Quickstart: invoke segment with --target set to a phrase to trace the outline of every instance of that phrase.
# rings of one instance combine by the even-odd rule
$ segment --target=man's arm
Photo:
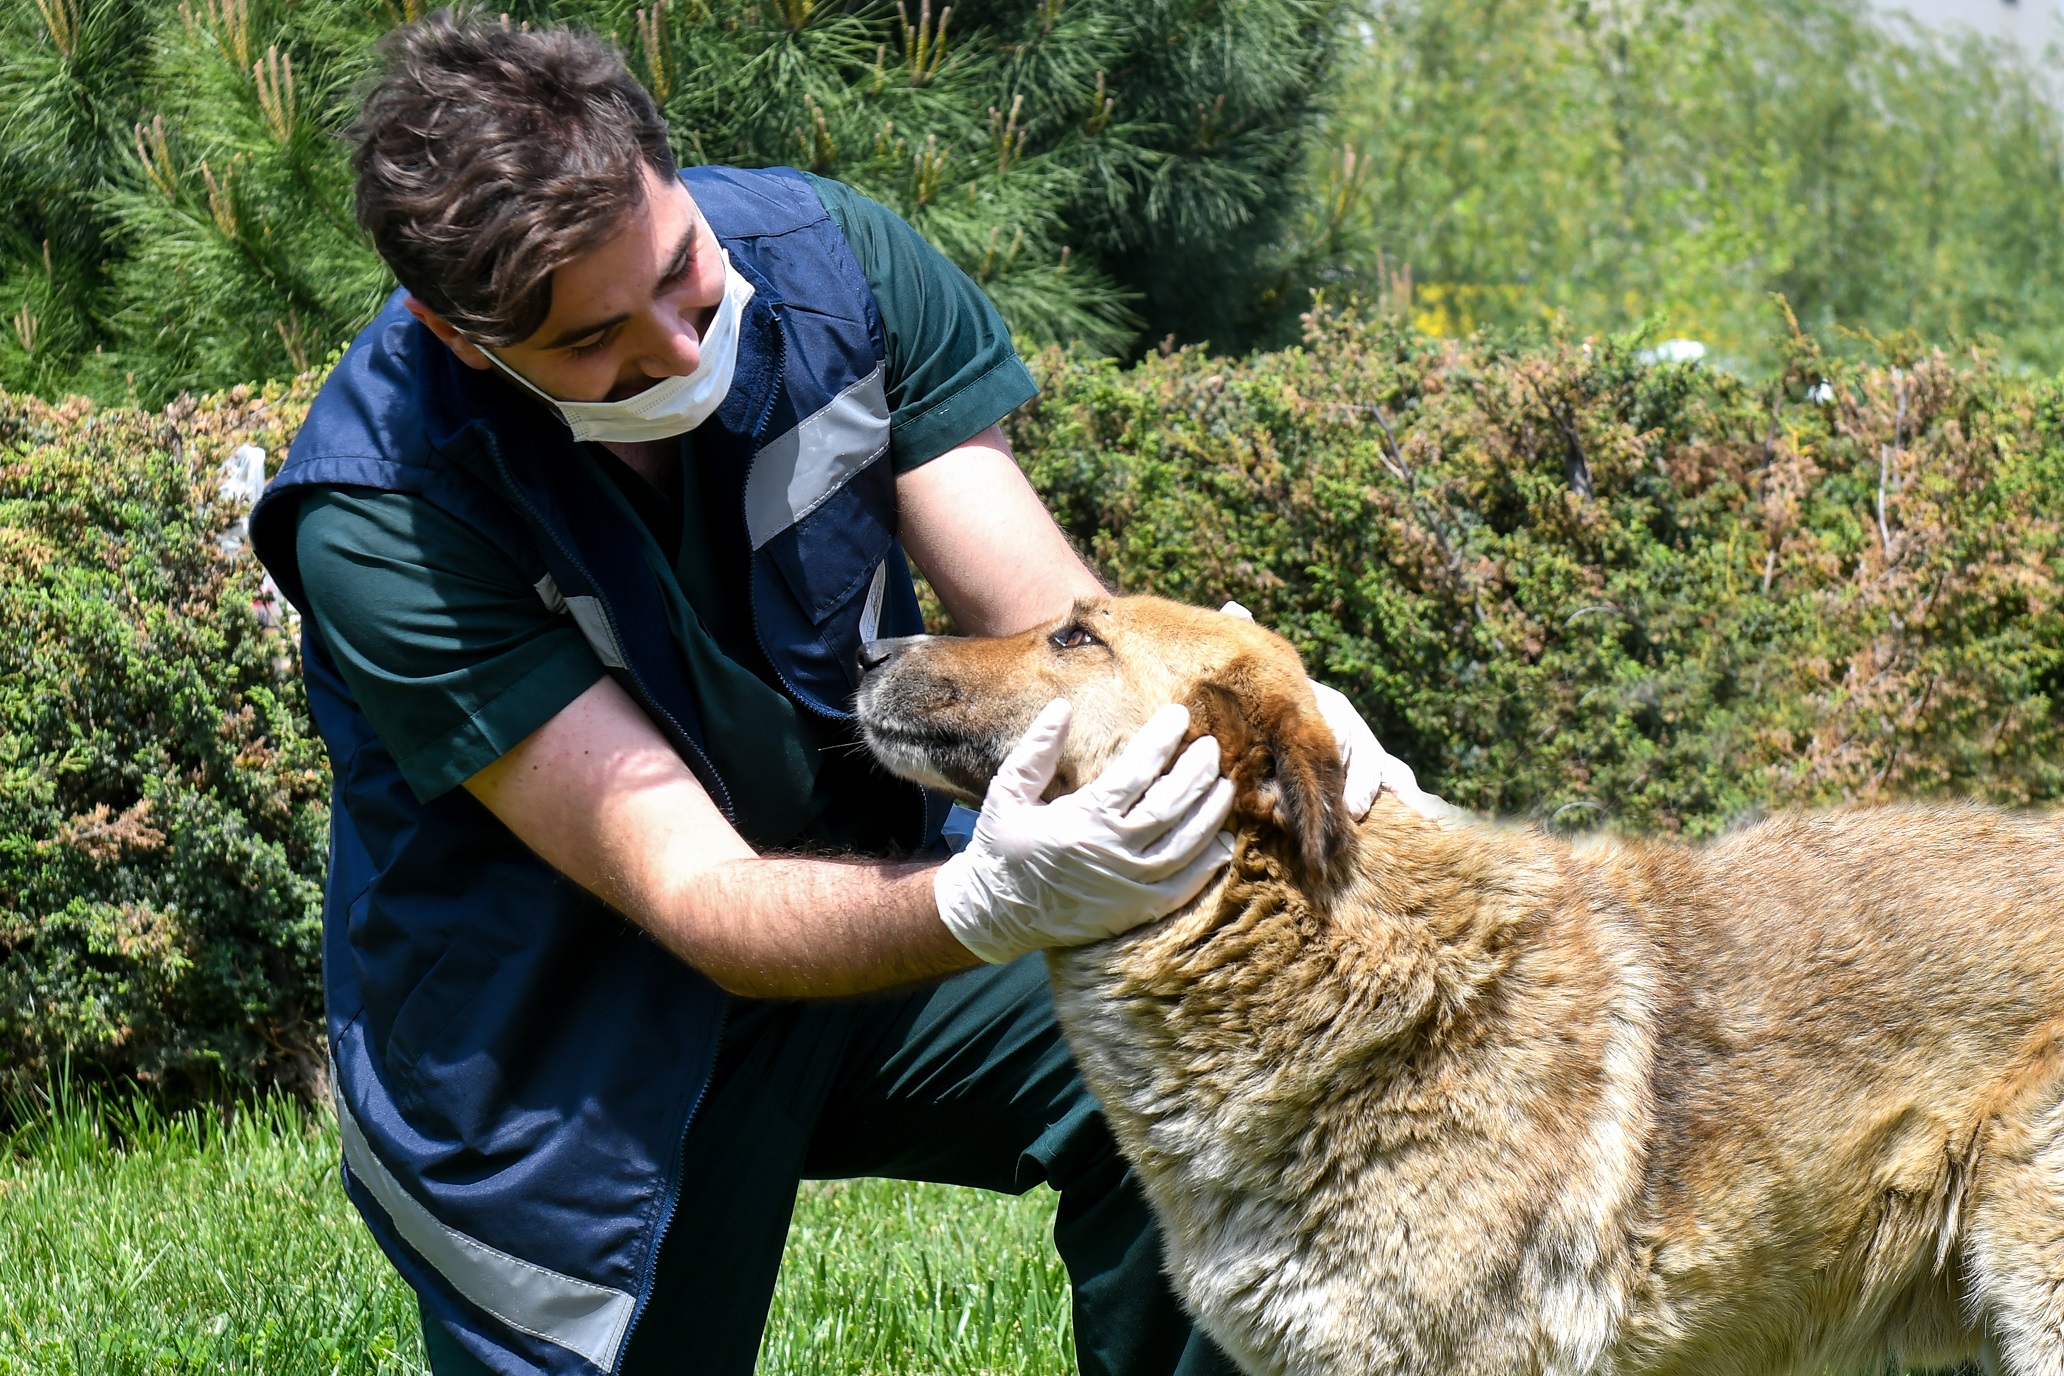
[[[1079,558],[1019,469],[999,427],[993,425],[965,443],[897,477],[899,536],[914,565],[927,577],[962,632],[975,635],[1010,635],[1064,613],[1077,598],[1105,596],[1106,590]]]
[[[934,892],[935,865],[759,856],[734,829],[643,711],[611,679],[603,679],[464,785],[544,860],[648,930],[669,949],[732,993],[756,997],[832,997],[894,987],[978,964],[938,917]],[[961,626],[978,634],[1012,632],[1064,611],[1076,597],[1102,593],[1014,464],[1000,430],[994,428],[897,479],[903,540]]]
[[[545,861],[649,931],[671,951],[735,995],[770,998],[850,995],[905,984],[978,964],[936,915],[933,882],[936,865],[760,856],[741,838],[642,709],[611,679],[603,678],[534,733],[466,782],[465,787]]]

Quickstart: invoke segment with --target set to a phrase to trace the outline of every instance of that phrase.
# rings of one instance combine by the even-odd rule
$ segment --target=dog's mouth
[[[1011,743],[1000,737],[984,735],[971,736],[931,723],[910,721],[863,709],[860,715],[861,738],[878,761],[892,773],[917,784],[945,792],[962,802],[978,806]]]
[[[953,671],[951,660],[958,642],[915,636],[901,641],[880,642],[863,649],[855,713],[862,741],[883,768],[904,779],[946,794],[978,808],[993,778],[1045,702],[1028,705],[1026,693],[992,694],[977,691]]]

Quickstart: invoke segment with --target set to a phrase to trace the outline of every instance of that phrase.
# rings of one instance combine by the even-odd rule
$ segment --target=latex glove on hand
[[[1387,753],[1344,693],[1313,679],[1311,683],[1321,713],[1336,738],[1346,772],[1345,805],[1350,815],[1358,820],[1366,816],[1379,793],[1387,789],[1410,809],[1429,819],[1460,816],[1462,812],[1420,788],[1410,766]],[[1252,622],[1252,614],[1238,602],[1228,602],[1220,611]]]
[[[1177,756],[1190,717],[1176,704],[1157,712],[1095,781],[1050,803],[1040,800],[1056,769],[1071,717],[1070,704],[1059,698],[1045,708],[1006,758],[989,786],[969,844],[936,872],[935,893],[941,917],[954,936],[985,962],[1004,963],[1030,951],[1100,941],[1173,911],[1195,897],[1231,858],[1231,839],[1220,831],[1232,808],[1233,786],[1219,774],[1219,749],[1213,737],[1201,737]]]
[[[1417,814],[1430,819],[1458,816],[1460,811],[1419,787],[1412,767],[1386,752],[1345,694],[1316,680],[1310,682],[1320,711],[1339,744],[1346,775],[1345,803],[1350,815],[1358,820],[1366,816],[1380,792],[1387,790]]]

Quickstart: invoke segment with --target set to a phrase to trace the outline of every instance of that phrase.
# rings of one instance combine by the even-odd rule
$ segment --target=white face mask
[[[734,268],[725,252],[725,292],[702,339],[698,364],[692,373],[661,379],[640,393],[617,401],[579,402],[557,400],[527,380],[487,349],[482,351],[500,369],[561,415],[576,441],[633,443],[671,438],[689,432],[714,413],[728,393],[736,363],[743,311],[755,292],[753,285]]]

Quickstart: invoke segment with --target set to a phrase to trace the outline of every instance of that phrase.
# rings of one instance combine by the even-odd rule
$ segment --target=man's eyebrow
[[[670,256],[667,265],[659,277],[655,293],[673,282],[685,273],[693,255],[697,232],[697,224],[691,221]]]
[[[655,293],[682,275],[693,255],[697,227],[692,222],[673,250],[656,284]],[[628,313],[621,313],[606,319],[562,331],[549,342],[539,346],[543,351],[567,347],[601,333],[629,318]]]
[[[542,350],[552,350],[566,347],[603,332],[629,318],[628,313],[620,313],[609,318],[562,331],[550,341],[538,347]]]

